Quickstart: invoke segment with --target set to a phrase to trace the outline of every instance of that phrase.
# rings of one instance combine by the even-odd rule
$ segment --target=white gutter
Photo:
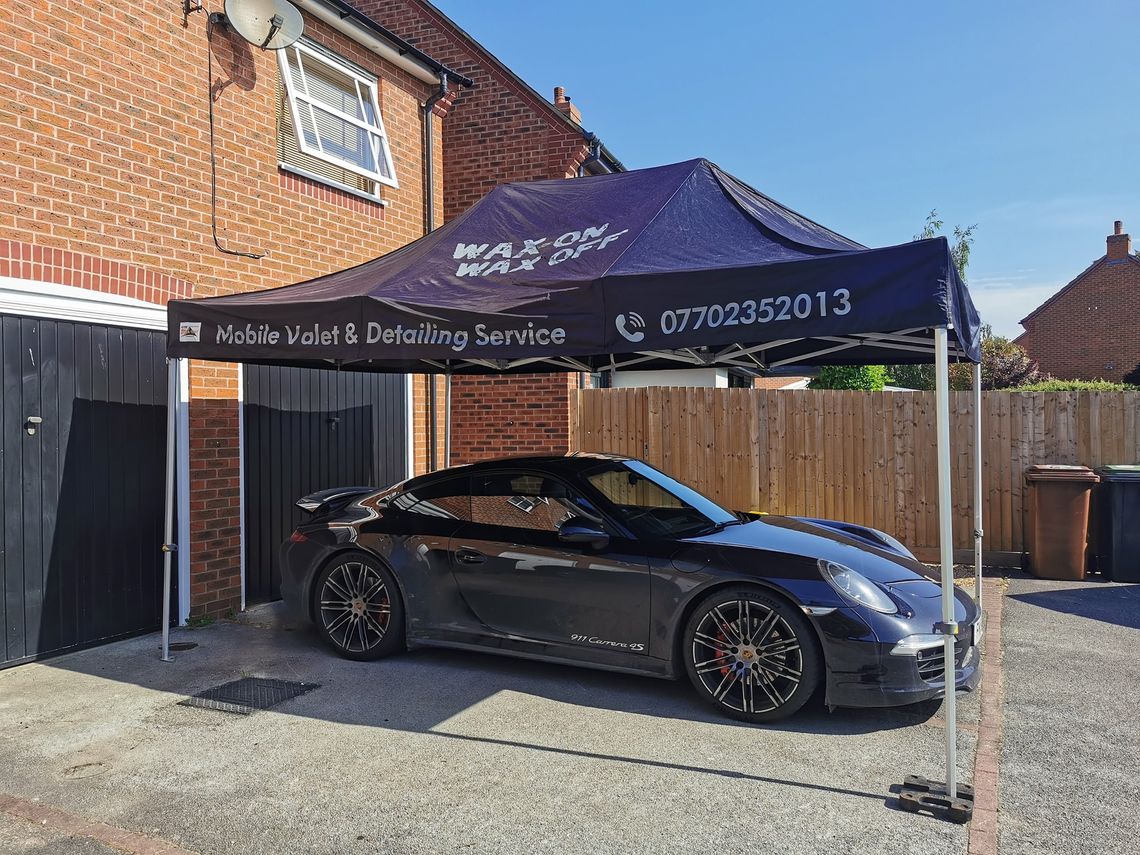
[[[339,12],[319,0],[294,0],[295,4],[312,15],[368,49],[386,61],[400,68],[425,83],[438,84],[440,75],[436,70],[418,61],[414,57],[401,53],[392,45],[350,18],[342,18]]]

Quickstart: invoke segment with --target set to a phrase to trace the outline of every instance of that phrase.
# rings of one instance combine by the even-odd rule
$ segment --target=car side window
[[[538,474],[505,472],[477,475],[472,478],[471,514],[473,522],[480,524],[550,532],[557,532],[561,525],[574,518],[597,524],[601,524],[601,515],[591,502],[559,480]]]
[[[389,499],[389,506],[409,513],[463,521],[471,521],[470,479],[465,476],[434,482],[406,490]]]

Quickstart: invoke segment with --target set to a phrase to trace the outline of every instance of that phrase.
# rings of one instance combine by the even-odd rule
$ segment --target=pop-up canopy
[[[980,320],[943,237],[870,250],[795,213],[703,160],[591,178],[506,185],[495,189],[460,217],[402,249],[350,269],[274,290],[168,303],[168,354],[172,356],[168,424],[167,516],[164,607],[169,608],[175,474],[174,455],[181,358],[399,372],[496,373],[513,371],[651,369],[723,365],[759,369],[791,363],[815,364],[935,362],[943,623],[931,630],[944,635],[945,686],[955,684],[948,380],[950,358],[974,361],[975,445],[980,450]],[[946,695],[946,780],[943,792],[922,804],[957,805],[954,690]],[[975,455],[975,596],[981,596],[981,455]],[[165,616],[162,658],[168,657]]]
[[[351,269],[274,290],[170,303],[169,353],[175,356],[246,362],[269,362],[386,371],[471,372],[680,367],[679,363],[760,368],[795,362],[849,363],[931,361],[933,327],[950,328],[950,356],[978,361],[979,319],[943,237],[870,250],[791,211],[702,159],[582,180],[541,181],[500,186],[459,217],[412,244]]]

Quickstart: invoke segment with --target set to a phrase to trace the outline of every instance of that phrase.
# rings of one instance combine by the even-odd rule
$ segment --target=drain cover
[[[289,699],[319,688],[319,684],[280,680],[268,678],[247,677],[208,689],[178,703],[182,705],[246,715],[258,710],[269,709]]]

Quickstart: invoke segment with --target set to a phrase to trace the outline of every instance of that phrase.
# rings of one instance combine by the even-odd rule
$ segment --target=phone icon
[[[623,314],[618,314],[615,319],[615,325],[619,333],[627,340],[634,343],[642,341],[645,336],[644,330],[646,326],[644,319],[638,314],[634,312],[629,312],[627,321],[627,315]]]

